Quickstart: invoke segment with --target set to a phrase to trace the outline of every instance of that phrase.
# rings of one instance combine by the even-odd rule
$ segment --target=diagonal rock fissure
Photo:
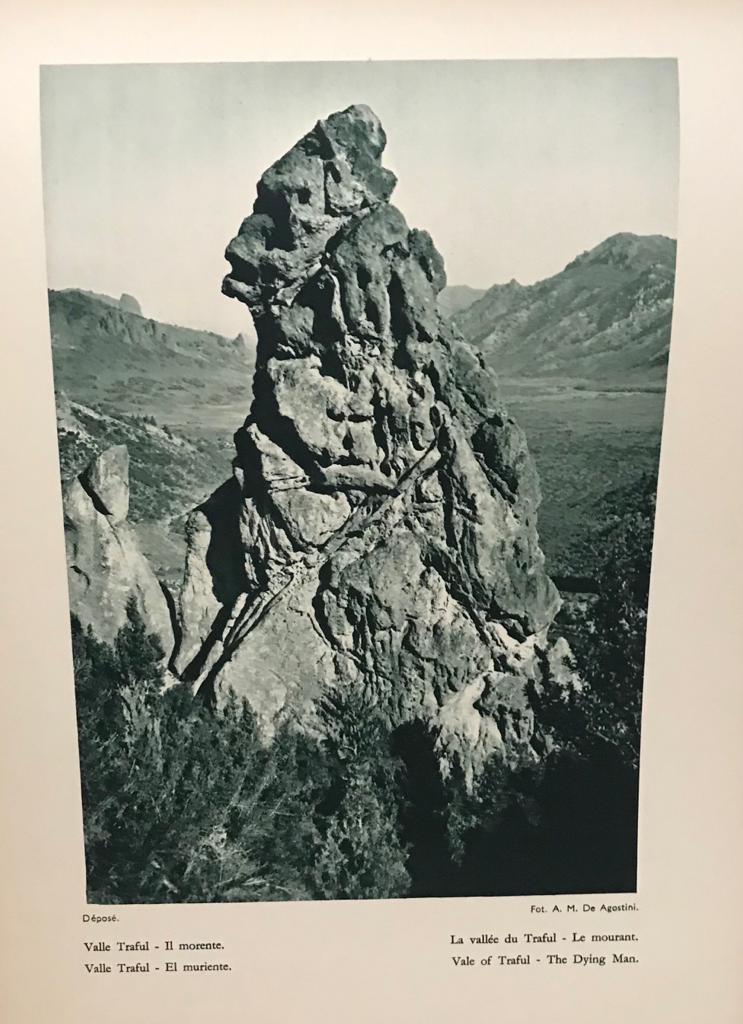
[[[241,594],[218,611],[181,601],[184,634],[194,637],[207,619],[214,626],[188,669],[199,691],[218,700],[231,689],[247,697],[268,732],[287,715],[302,723],[324,687],[359,683],[365,692],[400,716],[422,712],[439,729],[439,749],[475,770],[490,754],[530,741],[525,693],[540,672],[536,650],[544,647],[559,601],[545,570],[535,525],[540,488],[521,430],[503,408],[494,374],[438,311],[437,295],[447,282],[442,259],[427,232],[410,228],[390,201],[396,178],[380,163],[387,137],[372,110],[357,104],[322,121],[263,173],[255,206],[225,251],[230,267],[222,291],[249,306],[259,336],[251,416],[236,436],[235,474],[241,499],[211,525],[213,534],[231,530],[245,583]],[[184,587],[192,595],[208,569],[195,551]],[[495,671],[510,680],[494,701],[482,698]]]
[[[209,687],[221,669],[248,640],[249,636],[260,624],[276,602],[300,585],[319,578],[331,558],[341,552],[349,541],[364,534],[395,502],[406,497],[424,473],[432,472],[437,463],[438,453],[435,462],[429,459],[437,447],[433,442],[421,458],[398,482],[397,487],[370,511],[365,507],[359,509],[327,543],[322,550],[326,558],[318,564],[313,552],[305,555],[284,570],[285,577],[275,590],[260,592],[246,604],[224,635],[222,642],[222,652],[214,663],[196,683],[196,688]],[[215,623],[215,636],[224,628],[224,618],[219,626]],[[189,676],[193,676],[193,669],[189,665]],[[215,642],[213,637],[210,646]]]

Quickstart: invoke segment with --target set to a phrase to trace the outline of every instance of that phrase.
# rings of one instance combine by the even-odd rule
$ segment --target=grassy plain
[[[501,389],[511,414],[522,425],[539,472],[543,497],[539,515],[539,529],[550,572],[558,577],[591,576],[601,555],[596,540],[611,514],[621,515],[624,495],[629,497],[642,478],[657,475],[664,401],[663,391],[613,387],[604,391],[577,381],[534,380],[528,381],[502,380]]]

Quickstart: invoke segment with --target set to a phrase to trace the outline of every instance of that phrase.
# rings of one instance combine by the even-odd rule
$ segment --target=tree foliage
[[[284,723],[269,745],[261,741],[250,705],[230,694],[218,708],[207,707],[182,684],[163,687],[162,651],[155,637],[148,635],[134,603],[129,605],[127,621],[112,646],[102,644],[74,618],[72,626],[89,899],[95,902],[199,902],[302,898],[360,898],[403,894],[408,884],[404,853],[397,837],[393,757],[381,755],[390,740],[382,719],[355,692],[330,694],[320,710],[326,730],[322,743]]]
[[[653,510],[651,498],[616,519],[605,536],[597,596],[578,617],[572,639],[575,664],[583,685],[569,689],[552,677],[545,659],[543,678],[530,694],[544,754],[507,764],[493,757],[471,785],[456,765],[446,779],[441,774],[434,732],[421,720],[392,728],[388,717],[355,685],[333,689],[319,702],[316,734],[283,722],[269,743],[261,735],[249,704],[230,695],[216,707],[206,706],[182,684],[164,685],[162,648],[146,630],[133,602],[127,608],[127,621],[111,646],[102,643],[72,620],[89,898],[95,902],[203,902],[316,898],[352,899],[424,896],[632,890],[635,880],[637,793],[641,699]]]
[[[575,624],[572,639],[574,666],[582,682],[573,688],[553,678],[545,658],[541,683],[532,687],[529,696],[545,751],[540,760],[507,765],[493,758],[470,790],[456,776],[449,780],[446,800],[449,847],[452,859],[450,892],[462,895],[634,890],[636,879],[637,809],[642,689],[654,504],[652,483],[648,482],[631,508],[616,516],[602,537],[603,556],[595,600],[586,603]]]
[[[539,719],[561,749],[570,749],[583,756],[599,756],[608,750],[623,763],[637,771],[639,767],[641,708],[654,515],[654,492],[649,481],[646,488],[638,494],[636,507],[616,519],[604,533],[604,555],[597,581],[597,597],[578,614],[572,642],[576,669],[583,682],[581,687],[569,691],[555,684],[546,672],[543,687],[531,695]]]
[[[336,788],[316,855],[314,876],[318,896],[329,898],[384,898],[406,895],[411,880],[405,866],[406,854],[398,835],[397,789],[399,764],[391,751],[389,729],[381,715],[357,687],[330,691],[320,704],[319,713]]]

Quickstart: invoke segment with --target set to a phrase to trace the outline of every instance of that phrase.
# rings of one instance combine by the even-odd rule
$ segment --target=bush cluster
[[[281,723],[270,743],[262,738],[249,705],[233,696],[210,708],[182,684],[164,687],[159,641],[148,634],[133,602],[127,608],[127,622],[112,645],[103,644],[73,618],[72,627],[89,901],[96,903],[192,902],[624,891],[635,889],[639,736],[652,514],[648,505],[620,517],[607,535],[597,600],[585,609],[574,635],[574,656],[584,687],[569,691],[551,678],[548,663],[530,695],[539,727],[534,740],[542,755],[506,765],[494,758],[471,786],[456,767],[445,779],[440,770],[434,733],[420,720],[393,727],[364,692],[353,686],[328,692],[318,705],[318,726],[314,733]]]

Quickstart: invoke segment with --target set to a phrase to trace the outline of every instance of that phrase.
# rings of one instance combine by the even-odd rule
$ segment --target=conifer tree
[[[406,853],[398,834],[398,812],[397,801],[399,764],[391,753],[390,732],[382,716],[359,689],[352,687],[331,691],[320,704],[320,717],[325,731],[325,744],[335,769],[337,804],[328,817],[316,856],[315,879],[318,895],[327,898],[344,899],[387,898],[405,895],[409,890],[410,878],[406,869]]]

